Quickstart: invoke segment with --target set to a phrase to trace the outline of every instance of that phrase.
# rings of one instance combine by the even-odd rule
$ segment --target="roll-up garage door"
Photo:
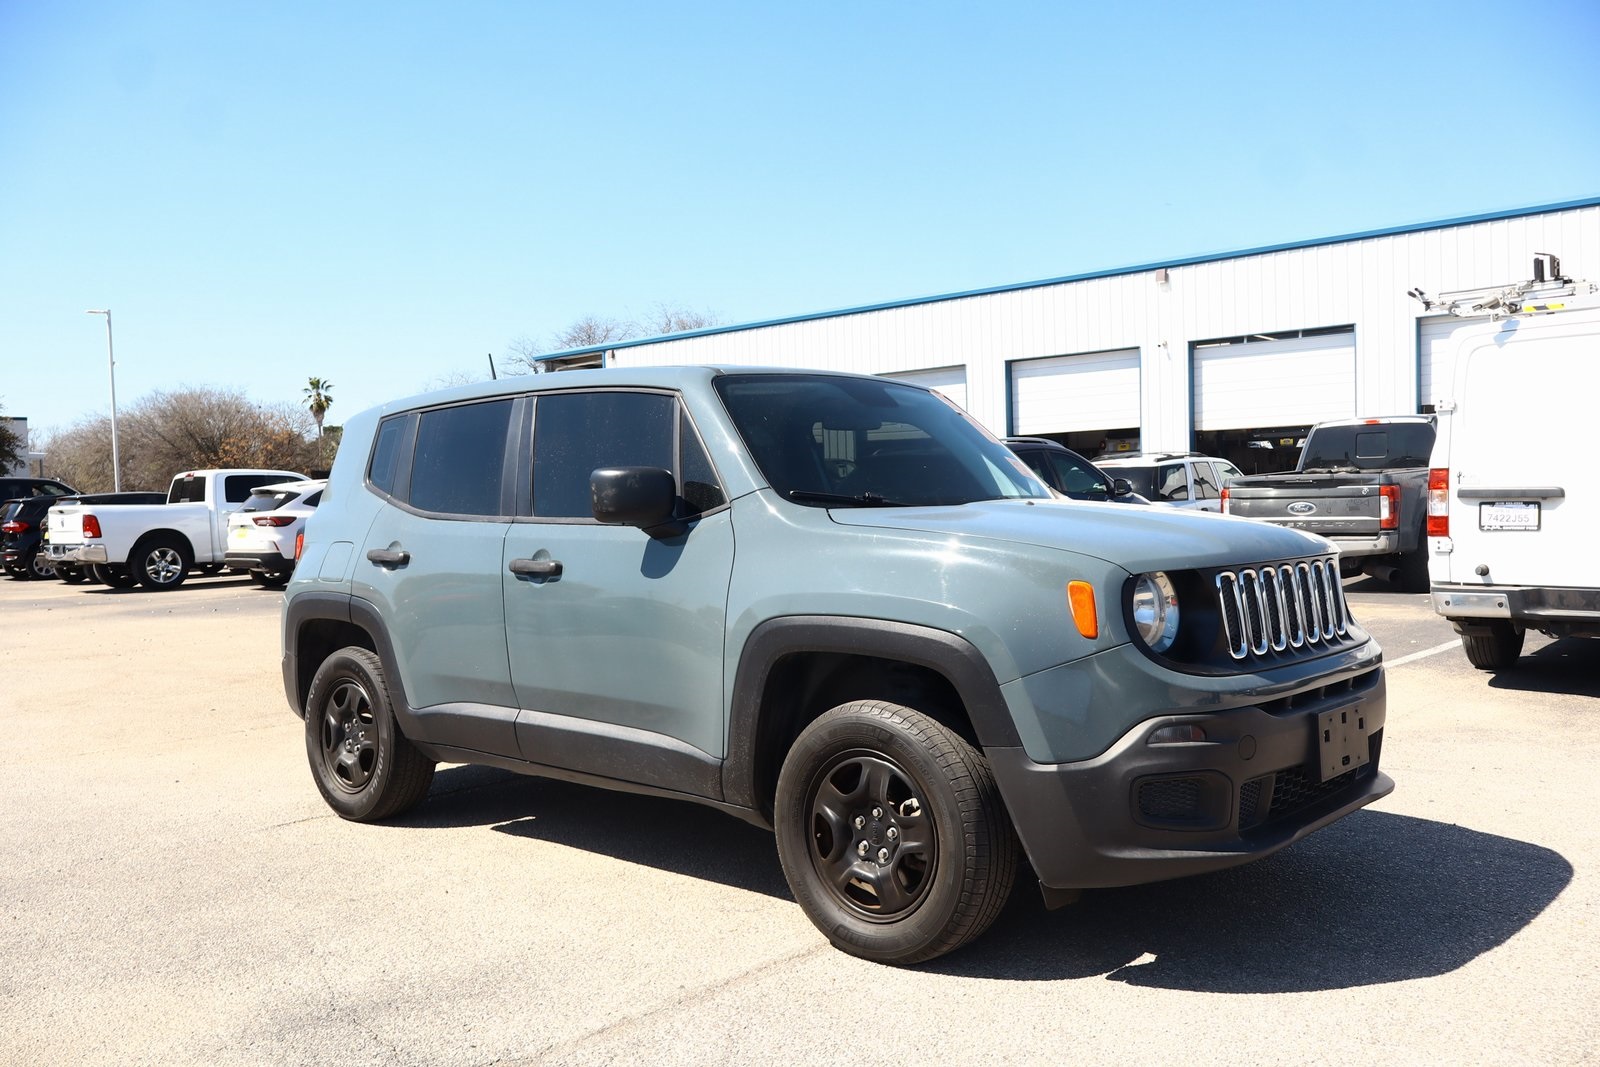
[[[1464,319],[1452,316],[1421,320],[1419,328],[1419,382],[1418,399],[1419,407],[1431,408],[1440,399],[1452,391],[1454,354],[1457,343],[1457,332],[1483,320]]]
[[[1355,337],[1352,330],[1290,338],[1196,345],[1194,351],[1194,412],[1197,432],[1272,426],[1306,425],[1356,416]]]
[[[967,404],[966,368],[962,366],[949,367],[892,373],[883,376],[936,390],[965,411]]]
[[[1009,365],[1011,396],[1011,434],[1024,436],[1140,426],[1140,354],[1138,348],[1016,361]]]

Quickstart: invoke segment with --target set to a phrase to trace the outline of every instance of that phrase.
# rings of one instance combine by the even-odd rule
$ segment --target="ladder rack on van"
[[[1408,294],[1422,303],[1426,310],[1465,318],[1486,315],[1492,320],[1518,315],[1529,315],[1600,306],[1600,284],[1576,280],[1561,275],[1559,258],[1551,254],[1541,253],[1534,257],[1532,279],[1510,285],[1494,286],[1448,292],[1432,298],[1419,288],[1409,289]]]

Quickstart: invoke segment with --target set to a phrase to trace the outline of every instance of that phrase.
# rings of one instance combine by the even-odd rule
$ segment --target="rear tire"
[[[992,924],[1009,896],[1015,878],[1019,847],[986,758],[953,731],[917,711],[887,702],[863,701],[838,706],[805,727],[786,756],[779,778],[774,818],[780,860],[794,896],[813,923],[842,951],[876,962],[905,965],[929,960],[965,945]]]
[[[88,575],[77,565],[62,564],[56,566],[55,570],[57,578],[68,584],[79,584],[88,580]]]
[[[266,589],[281,589],[287,584],[291,577],[291,573],[279,572],[251,571],[250,576],[255,583]]]
[[[1462,644],[1470,663],[1477,669],[1489,671],[1504,669],[1515,665],[1520,656],[1525,638],[1525,627],[1508,622],[1496,621],[1489,624],[1485,633],[1465,633],[1461,635]]]
[[[370,651],[353,645],[329,655],[318,668],[308,692],[305,713],[305,744],[313,777],[325,801],[342,818],[364,822],[377,821],[409,811],[427,795],[436,764],[421,754],[401,732],[396,721],[381,661]]]
[[[177,538],[157,536],[139,543],[129,558],[129,568],[145,588],[154,591],[163,591],[178,588],[186,580],[192,563],[187,545]]]

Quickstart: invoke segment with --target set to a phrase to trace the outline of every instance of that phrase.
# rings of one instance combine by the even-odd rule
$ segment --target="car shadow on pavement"
[[[393,824],[425,828],[489,825],[503,834],[550,842],[783,899],[792,899],[780,866],[772,833],[719,811],[690,802],[625,793],[476,766],[455,766],[439,770],[427,801]]]
[[[1488,683],[1492,688],[1537,693],[1600,697],[1600,640],[1585,638],[1567,638],[1553,641],[1522,657],[1515,666],[1494,673]]]
[[[1159,989],[1236,993],[1283,993],[1354,987],[1433,976],[1453,971],[1508,940],[1540,914],[1572,880],[1573,867],[1553,850],[1440,822],[1364,810],[1265,860],[1228,871],[1136,887],[1085,892],[1079,903],[1046,913],[1023,885],[991,932],[962,952],[926,965],[931,970],[955,975],[1012,980],[1050,980],[1096,976]]]
[[[1243,993],[1301,992],[1385,983],[1448,973],[1510,939],[1549,905],[1574,877],[1570,863],[1550,849],[1441,822],[1364,810],[1267,859],[1228,871],[1142,886],[1086,892],[1077,904],[1047,912],[1025,866],[1009,905],[992,928],[969,947],[918,968],[938,973],[1017,982],[1097,977],[1165,989]],[[560,845],[792,901],[770,833],[712,809],[681,801],[619,793],[481,767],[452,767],[440,771],[428,802],[396,824],[424,828],[490,826],[501,833]]]

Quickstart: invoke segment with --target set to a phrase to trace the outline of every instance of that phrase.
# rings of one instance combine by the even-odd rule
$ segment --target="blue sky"
[[[218,385],[267,403],[296,402],[309,375],[333,380],[332,425],[363,408],[485,367],[520,336],[544,340],[583,315],[636,318],[662,303],[708,311],[731,324],[1600,195],[1600,3],[1555,1],[1516,16],[1492,3],[1190,4],[696,4],[79,2],[0,1],[0,408],[42,431],[109,410],[104,323],[85,308],[114,310],[119,406],[159,389]]]

